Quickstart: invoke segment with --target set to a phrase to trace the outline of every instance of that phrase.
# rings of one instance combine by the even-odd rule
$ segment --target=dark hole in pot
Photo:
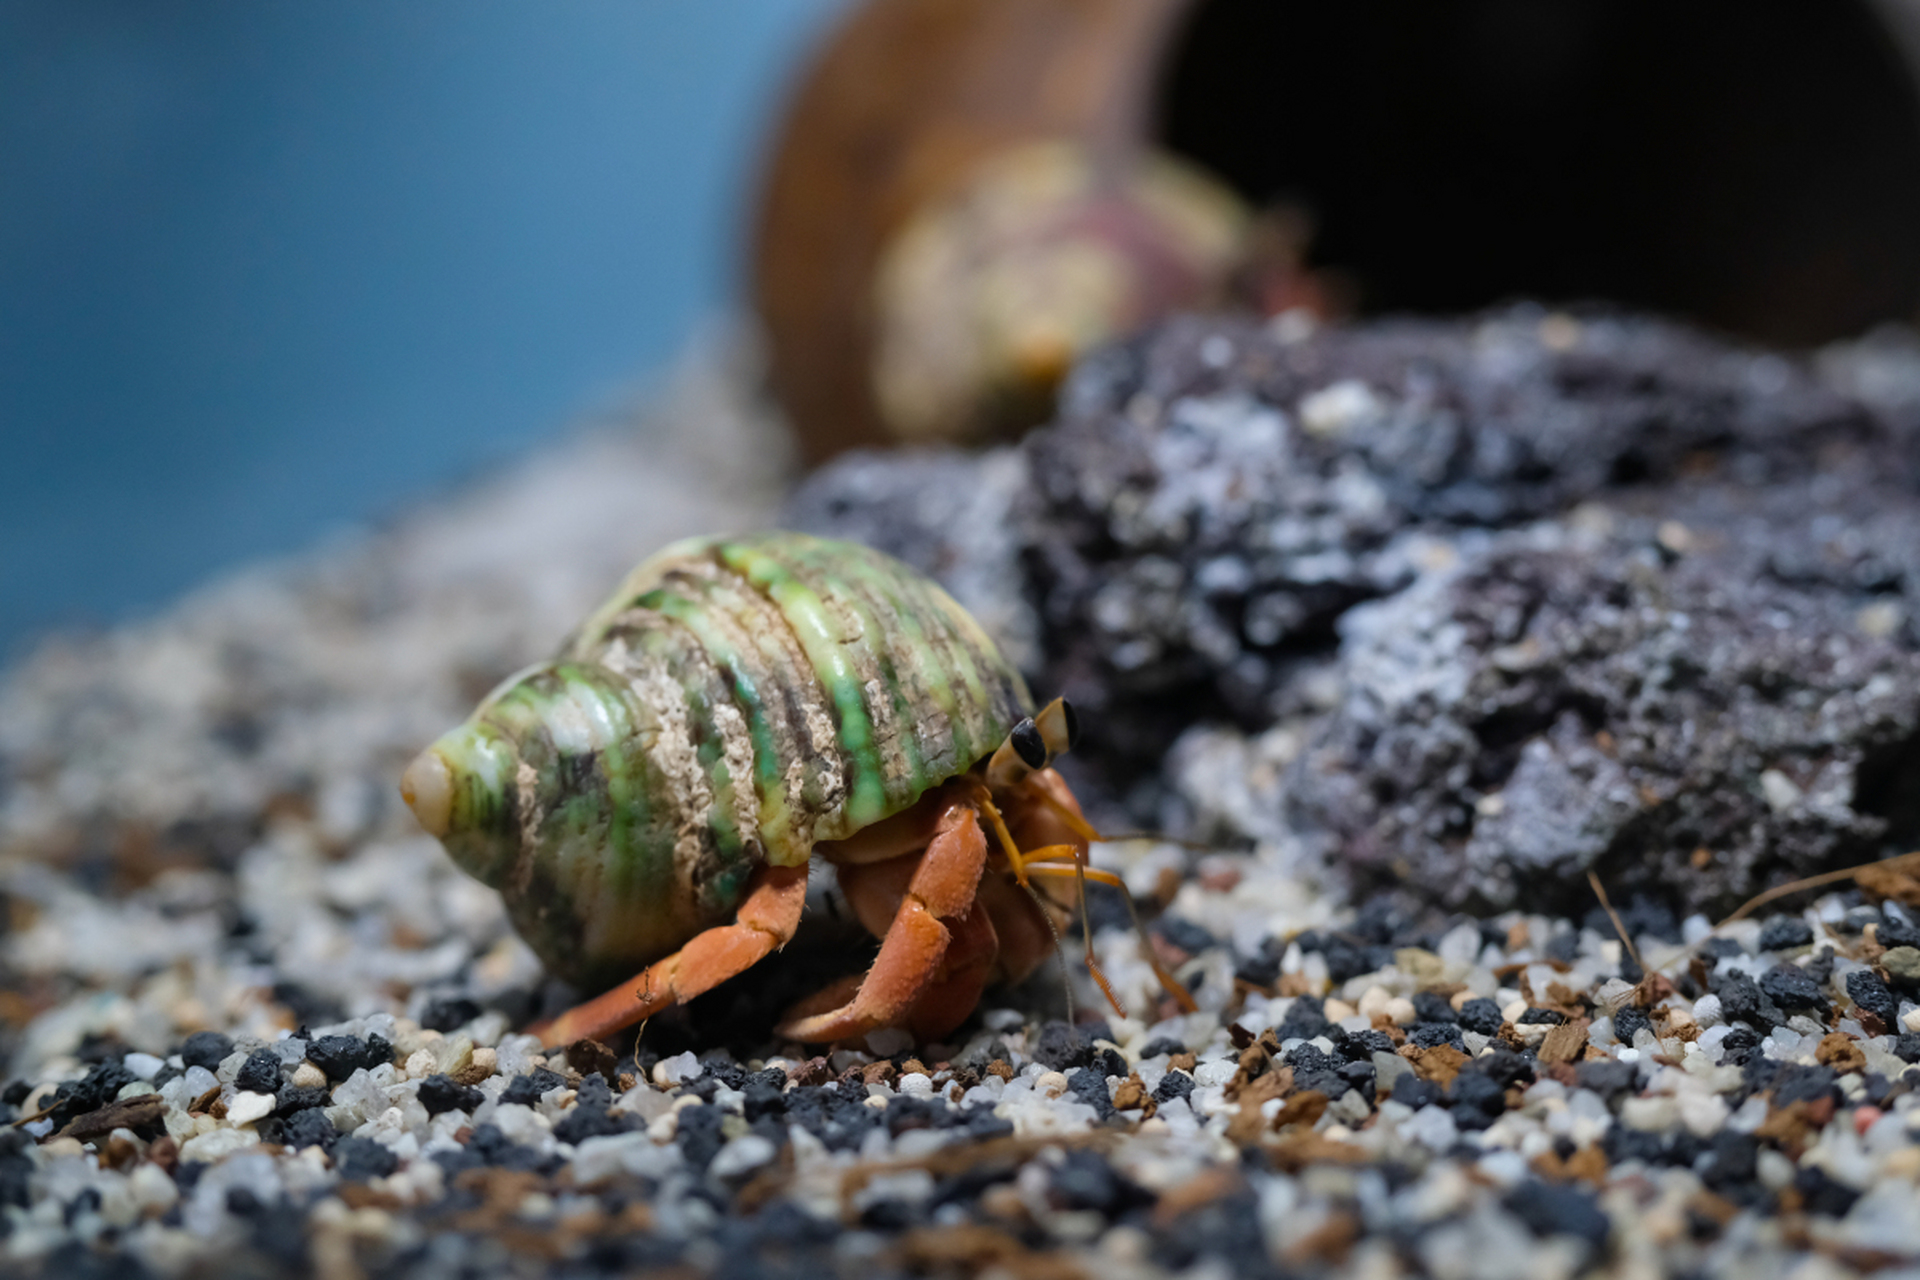
[[[1920,733],[1863,759],[1859,770],[1854,804],[1857,811],[1881,818],[1887,822],[1885,842],[1891,852],[1900,852],[1920,848]]]
[[[1850,0],[1556,0],[1285,2],[1278,0],[1202,0],[1170,45],[1157,104],[1160,137],[1174,149],[1215,168],[1254,200],[1297,200],[1318,219],[1314,259],[1352,274],[1363,310],[1460,311],[1523,295],[1565,301],[1601,299],[1657,309],[1772,342],[1805,343],[1855,333],[1879,321],[1920,316],[1920,60],[1907,63],[1870,6]]]

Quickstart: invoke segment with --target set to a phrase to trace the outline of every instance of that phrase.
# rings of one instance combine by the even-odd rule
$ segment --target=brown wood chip
[[[1855,1040],[1843,1032],[1831,1032],[1824,1036],[1817,1046],[1816,1057],[1821,1064],[1831,1067],[1842,1074],[1864,1070],[1866,1065],[1865,1055]]]
[[[1920,906],[1920,876],[1916,876],[1911,864],[1896,864],[1889,865],[1873,865],[1860,869],[1855,875],[1855,881],[1862,889],[1877,897],[1890,898],[1909,906]]]
[[[1271,1128],[1262,1115],[1263,1103],[1283,1097],[1292,1086],[1293,1074],[1290,1068],[1281,1068],[1266,1073],[1242,1086],[1238,1093],[1238,1112],[1229,1120],[1226,1136],[1238,1146],[1257,1145]],[[1313,1095],[1321,1097],[1321,1110],[1325,1104],[1324,1095]],[[1285,1112],[1288,1104],[1282,1104],[1281,1113]]]
[[[1363,1235],[1362,1222],[1356,1214],[1336,1210],[1315,1227],[1289,1245],[1285,1254],[1286,1261],[1297,1264],[1318,1260],[1338,1265],[1345,1261],[1353,1246]]]
[[[148,1093],[122,1099],[75,1118],[54,1136],[71,1137],[84,1142],[106,1137],[116,1128],[136,1129],[158,1121],[167,1109],[164,1100],[158,1093]]]
[[[610,1048],[595,1040],[581,1039],[566,1047],[565,1055],[568,1066],[583,1076],[598,1073],[610,1084],[617,1084],[619,1059]]]
[[[1823,1097],[1814,1101],[1796,1101],[1784,1107],[1774,1107],[1763,1122],[1753,1131],[1755,1137],[1776,1142],[1784,1153],[1795,1159],[1818,1135],[1821,1129],[1832,1119],[1835,1107],[1831,1097]]]
[[[1371,1157],[1363,1147],[1334,1140],[1308,1130],[1284,1136],[1280,1140],[1267,1144],[1263,1149],[1270,1163],[1282,1172],[1295,1173],[1311,1165],[1366,1163]]]
[[[1085,1280],[1088,1274],[1081,1264],[1063,1252],[1034,1251],[1016,1237],[999,1228],[982,1224],[961,1224],[950,1226],[916,1228],[905,1233],[889,1252],[896,1264],[913,1274],[943,1274],[957,1269],[970,1275],[993,1269],[1021,1280]]]
[[[1302,1090],[1288,1098],[1277,1111],[1272,1123],[1272,1128],[1277,1131],[1295,1125],[1310,1127],[1317,1123],[1326,1110],[1330,1100],[1324,1093],[1316,1090]]]
[[[1546,1064],[1572,1062],[1582,1058],[1587,1044],[1589,1021],[1584,1018],[1578,1018],[1560,1024],[1549,1030],[1539,1049],[1539,1060]]]
[[[404,1202],[392,1192],[383,1190],[377,1191],[363,1183],[343,1182],[335,1190],[335,1194],[349,1207],[355,1209],[373,1208],[385,1210],[395,1210],[403,1207]]]
[[[1643,1009],[1651,1009],[1674,994],[1675,990],[1671,981],[1663,974],[1656,971],[1646,974],[1636,987],[1632,1003]]]
[[[1138,1074],[1134,1073],[1115,1088],[1112,1101],[1115,1108],[1120,1111],[1147,1110],[1150,1116],[1152,1100]]]
[[[1583,993],[1577,991],[1558,981],[1548,983],[1547,997],[1553,1007],[1571,1017],[1581,1012],[1586,1005]]]
[[[464,1086],[476,1086],[496,1073],[482,1063],[470,1060],[450,1075],[455,1082]],[[632,1078],[622,1074],[621,1080]],[[622,1085],[623,1090],[631,1085]]]
[[[1450,1085],[1459,1072],[1470,1060],[1464,1052],[1448,1043],[1425,1048],[1404,1045],[1399,1051],[1412,1065],[1417,1076],[1444,1088]]]
[[[1270,1071],[1257,1080],[1250,1080],[1241,1086],[1236,1099],[1240,1107],[1231,1121],[1227,1121],[1227,1141],[1241,1148],[1256,1146],[1267,1132],[1267,1122],[1260,1114],[1261,1105],[1277,1098],[1283,1098],[1294,1083],[1294,1073],[1287,1071]]]
[[[788,1067],[789,1078],[802,1085],[821,1085],[833,1077],[827,1059],[823,1056],[816,1056],[800,1063]]]
[[[1610,1166],[1603,1151],[1597,1144],[1579,1149],[1564,1159],[1551,1149],[1543,1152],[1531,1162],[1531,1167],[1543,1177],[1557,1181],[1585,1181],[1597,1187],[1605,1186]]]

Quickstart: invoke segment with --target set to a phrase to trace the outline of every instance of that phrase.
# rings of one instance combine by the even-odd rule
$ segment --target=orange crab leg
[[[973,1012],[991,975],[999,950],[998,936],[986,909],[976,904],[963,918],[949,923],[950,939],[942,972],[919,996],[905,1025],[921,1041],[937,1040],[953,1031]]]
[[[1086,866],[1074,846],[1054,846],[1028,853],[1029,873],[1035,876],[1073,879],[1080,883],[1080,907],[1083,921],[1087,918],[1083,883],[1088,880],[1120,888],[1135,930],[1141,941],[1141,950],[1163,988],[1185,1012],[1195,1012],[1198,1006],[1184,986],[1160,961],[1138,915],[1131,895],[1124,883],[1116,874]],[[1126,1016],[1094,959],[1091,929],[1085,929],[1086,962],[1094,978],[1121,1016]],[[1063,860],[1073,860],[1073,866],[1056,865]]]
[[[807,867],[765,866],[755,873],[733,923],[702,931],[677,952],[653,964],[634,979],[529,1030],[551,1048],[583,1039],[601,1039],[632,1025],[658,1011],[699,994],[740,973],[789,941],[797,928],[806,900]]]
[[[991,825],[1017,881],[1025,887],[1033,874],[1080,880],[1079,903],[1083,921],[1086,917],[1084,881],[1088,878],[1120,888],[1143,952],[1162,986],[1186,1012],[1198,1009],[1189,992],[1159,961],[1124,883],[1117,876],[1087,868],[1085,848],[1070,844],[1049,845],[1032,852],[1021,852],[987,791],[983,786],[973,800]],[[1077,836],[1092,841],[1100,838],[1072,804],[1056,795],[1055,791],[1065,792],[1065,782],[1050,771],[1033,772],[1026,780],[1030,789]],[[1089,929],[1086,958],[1090,971],[1117,1014],[1127,1016],[1094,960]],[[1072,868],[1048,866],[1043,864],[1071,860]]]
[[[953,936],[949,924],[970,916],[986,860],[986,842],[973,806],[964,800],[947,805],[882,942],[878,956],[850,999],[838,1007],[817,1013],[808,1012],[817,1002],[804,1003],[776,1032],[800,1042],[821,1042],[858,1037],[878,1027],[902,1023],[945,963]]]

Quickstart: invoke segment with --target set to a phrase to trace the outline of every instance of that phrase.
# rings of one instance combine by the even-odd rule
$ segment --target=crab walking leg
[[[1035,876],[1077,880],[1081,886],[1081,910],[1085,919],[1084,882],[1090,880],[1120,889],[1136,934],[1140,941],[1141,951],[1164,990],[1173,998],[1183,1011],[1194,1012],[1198,1007],[1185,987],[1160,961],[1123,880],[1113,873],[1085,866],[1079,851],[1071,846],[1056,846],[1028,854],[1028,873]],[[1115,997],[1094,960],[1090,928],[1087,932],[1086,962],[1111,1003]],[[1059,861],[1069,861],[1073,865],[1059,866]]]
[[[807,866],[793,867],[764,866],[755,874],[747,896],[739,907],[734,923],[703,930],[678,951],[648,967],[638,977],[529,1030],[551,1048],[583,1039],[602,1039],[674,1004],[685,1001],[742,972],[792,939],[805,905]]]
[[[1184,1011],[1193,1012],[1197,1007],[1189,992],[1162,964],[1140,918],[1131,894],[1118,876],[1088,867],[1088,845],[1106,840],[1084,817],[1074,796],[1056,772],[1044,769],[1028,779],[1028,794],[1042,802],[1029,814],[1030,824],[1037,830],[1050,826],[1064,826],[1077,843],[1059,842],[1024,855],[1028,862],[1072,862],[1083,920],[1085,916],[1085,881],[1090,880],[1119,888],[1142,950],[1162,987]],[[1036,867],[1028,868],[1034,872],[1064,879],[1068,873],[1065,868],[1042,872]],[[1105,990],[1104,978],[1097,968],[1092,971]],[[1092,965],[1090,935],[1088,939],[1088,964]]]
[[[803,1042],[823,1042],[860,1036],[882,1026],[903,1023],[923,991],[940,973],[953,936],[946,921],[958,921],[971,912],[986,859],[986,842],[973,806],[958,800],[942,810],[936,827],[881,945],[879,954],[850,1000],[827,1012],[803,1014],[814,1002],[808,1002],[776,1030],[780,1035]]]
[[[917,999],[905,1025],[921,1042],[936,1040],[955,1030],[973,1012],[991,975],[999,952],[999,939],[986,908],[976,903],[963,918],[949,923],[950,940],[943,969]]]
[[[1084,864],[1083,851],[1071,845],[1058,845],[1027,851],[1029,875],[1043,877],[1071,878],[1074,882],[1080,916],[1083,922],[1084,962],[1091,976],[1110,1005],[1119,1016],[1126,1017],[1127,1013],[1096,959],[1085,888],[1089,873]],[[1071,867],[1060,867],[1051,864],[1061,858],[1072,862]]]
[[[993,978],[1000,955],[999,937],[989,910],[983,903],[976,903],[966,916],[945,923],[950,935],[943,963],[928,986],[915,998],[910,1013],[898,1021],[920,1041],[935,1040],[953,1031],[971,1014],[988,982]],[[865,976],[856,974],[836,982],[789,1011],[790,1021],[811,1013],[834,1011],[854,998]]]

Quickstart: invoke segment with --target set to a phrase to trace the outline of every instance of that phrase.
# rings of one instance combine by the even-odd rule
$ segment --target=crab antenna
[[[1184,986],[1161,962],[1135,906],[1131,893],[1127,891],[1124,882],[1112,872],[1078,865],[1071,867],[1054,865],[1050,862],[1035,861],[1028,870],[1035,875],[1062,879],[1071,877],[1098,881],[1120,890],[1143,955],[1161,986],[1185,1012],[1193,1012],[1198,1007]],[[1072,846],[1053,846],[1067,851]],[[1125,1015],[1115,1001],[1116,1010]]]
[[[1092,928],[1088,904],[1085,855],[1077,849],[1074,860],[1075,880],[1085,951],[1085,961],[1091,975],[1118,1016],[1125,1019],[1128,1014],[1097,962],[1094,950]]]
[[[1058,928],[1037,891],[1027,880],[1021,879],[1019,883],[1032,899],[1053,938],[1055,951],[1060,962],[1064,996],[1066,1004],[1066,1022],[1071,1026],[1075,1021],[1074,1001],[1069,963],[1064,950],[1064,943]]]
[[[1172,995],[1183,1011],[1190,1013],[1197,1011],[1198,1007],[1191,994],[1186,988],[1162,963],[1138,913],[1132,895],[1123,889],[1123,897],[1134,929],[1139,939],[1145,957],[1163,989]]]

